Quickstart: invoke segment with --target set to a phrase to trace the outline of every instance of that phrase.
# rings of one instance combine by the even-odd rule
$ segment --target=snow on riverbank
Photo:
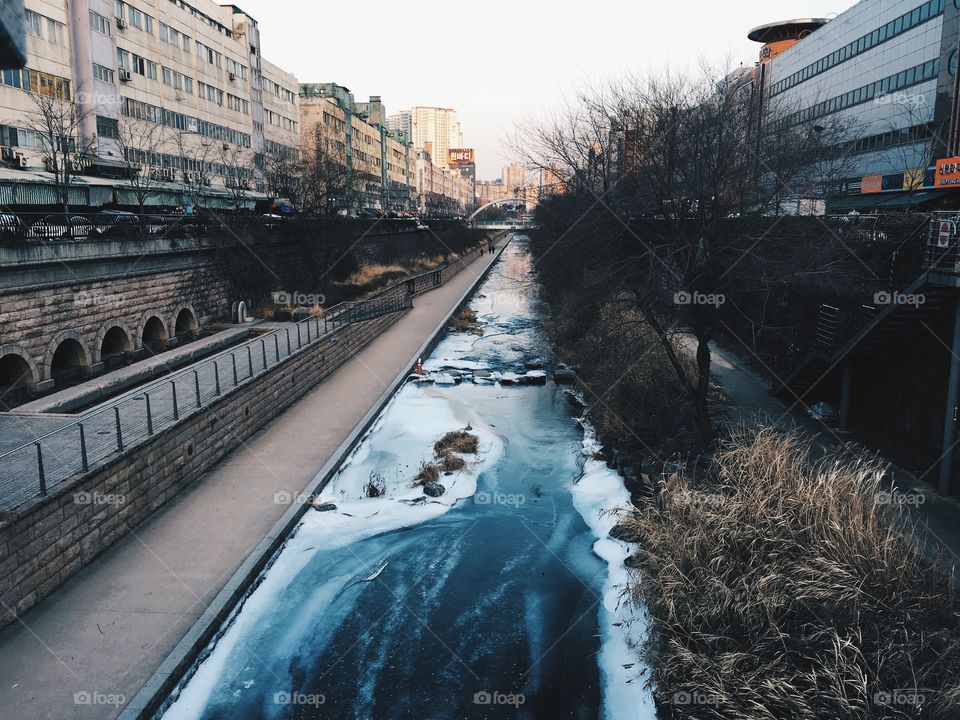
[[[300,531],[329,537],[329,541],[343,545],[377,534],[424,522],[444,514],[458,501],[475,495],[479,474],[494,465],[502,455],[504,443],[499,434],[461,402],[441,389],[407,384],[393,399],[374,426],[317,498],[317,503],[335,503],[337,511],[307,512]],[[419,500],[424,497],[423,488],[410,486],[421,464],[433,460],[433,444],[449,431],[467,428],[479,438],[479,452],[475,455],[462,455],[467,462],[466,468],[447,475],[441,474],[439,481],[446,489],[442,497]],[[365,488],[372,473],[379,473],[387,488],[383,497],[366,498]]]
[[[583,474],[572,488],[574,506],[597,538],[593,551],[608,564],[608,572],[603,584],[599,623],[601,635],[601,647],[598,660],[601,673],[602,691],[601,717],[605,720],[635,719],[642,720],[656,720],[655,706],[645,685],[648,675],[647,667],[638,660],[639,647],[646,635],[648,621],[644,613],[622,598],[621,594],[629,579],[624,561],[630,553],[629,544],[609,538],[609,531],[616,523],[616,517],[605,511],[630,505],[630,496],[617,472],[608,468],[605,463],[592,457],[600,446],[590,425],[584,422],[583,452],[586,457]]]

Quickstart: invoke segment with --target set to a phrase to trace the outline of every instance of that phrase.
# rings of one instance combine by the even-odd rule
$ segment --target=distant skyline
[[[611,0],[571,4],[531,0],[521,3],[492,0],[477,5],[483,10],[475,13],[468,4],[418,0],[401,5],[374,0],[361,5],[269,0],[246,0],[239,5],[260,23],[264,57],[307,82],[336,82],[350,88],[358,101],[380,94],[389,113],[421,104],[457,109],[466,146],[476,149],[479,180],[499,178],[502,167],[514,159],[502,144],[519,121],[548,114],[576,95],[578,88],[628,73],[643,74],[655,69],[694,67],[703,59],[712,63],[751,64],[757,60],[759,45],[746,39],[748,31],[757,25],[793,18],[834,16],[855,3],[820,0],[743,0],[734,4],[700,0],[682,3],[627,3]]]

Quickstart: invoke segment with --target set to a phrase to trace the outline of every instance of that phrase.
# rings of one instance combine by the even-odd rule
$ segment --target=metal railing
[[[924,253],[924,269],[950,273],[960,273],[960,227],[960,212],[934,212],[931,217],[927,240]]]
[[[99,466],[133,446],[171,427],[212,402],[265,373],[311,344],[330,338],[347,326],[411,308],[413,296],[445,282],[478,256],[479,250],[475,249],[440,269],[395,284],[373,298],[341,303],[322,312],[264,334],[221,352],[199,363],[138,388],[91,412],[79,415],[78,420],[0,454],[0,509],[10,510],[38,495],[43,496],[70,478]],[[416,291],[408,290],[412,282]]]
[[[848,309],[841,309],[824,303],[818,310],[815,346],[818,354],[823,357],[829,357],[849,340],[861,328],[876,315],[876,307],[866,305],[861,305]]]

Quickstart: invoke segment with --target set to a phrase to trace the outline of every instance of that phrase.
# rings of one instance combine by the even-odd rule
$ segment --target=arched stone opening
[[[193,339],[199,333],[199,324],[193,310],[187,307],[180,309],[175,318],[174,335],[185,340]]]
[[[144,323],[141,338],[142,347],[146,348],[149,352],[155,354],[163,351],[165,347],[168,336],[167,329],[162,320],[157,316],[152,316]]]
[[[114,325],[107,330],[103,335],[100,347],[100,361],[105,363],[109,367],[115,367],[122,364],[126,353],[132,349],[131,340],[126,330],[122,327],[118,325]]]
[[[28,400],[28,386],[36,381],[35,371],[27,360],[19,354],[11,352],[0,357],[0,410],[8,410]]]
[[[79,341],[71,337],[67,337],[60,342],[53,353],[50,363],[50,376],[54,381],[56,386],[60,387],[70,383],[80,378],[85,367],[89,365],[89,360],[86,350]]]

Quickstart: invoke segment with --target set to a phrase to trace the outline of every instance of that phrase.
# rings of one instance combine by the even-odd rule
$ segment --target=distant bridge
[[[525,219],[521,220],[515,219],[505,219],[501,220],[469,220],[470,226],[475,228],[492,229],[518,230],[523,229],[530,229],[539,227],[537,223],[531,219]]]

